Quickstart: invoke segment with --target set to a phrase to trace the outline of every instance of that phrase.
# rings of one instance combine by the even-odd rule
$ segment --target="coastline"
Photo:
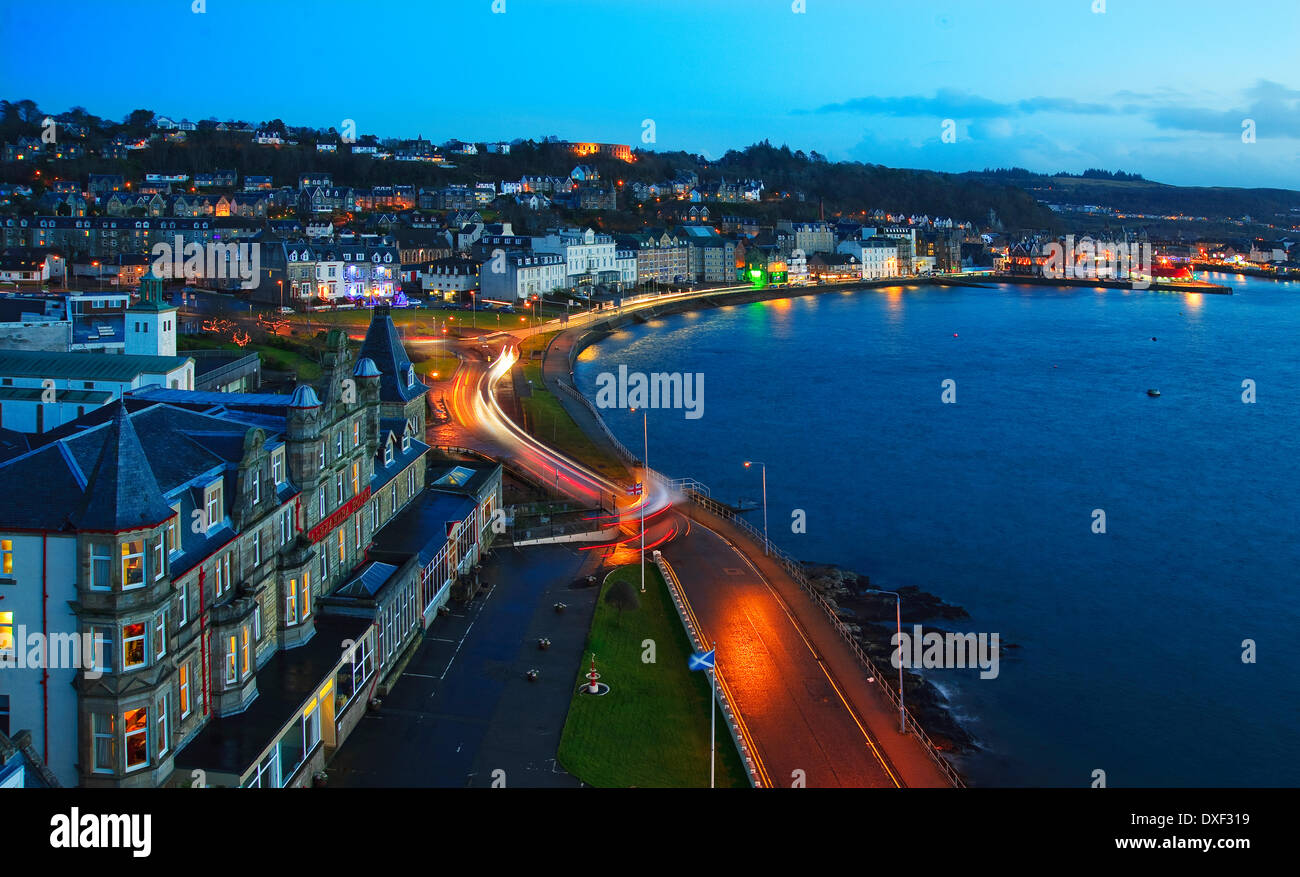
[[[791,296],[789,287],[732,292],[651,306],[601,319],[582,327],[560,330],[547,346],[542,359],[543,382],[586,436],[620,460],[641,463],[614,435],[590,401],[577,388],[573,380],[573,364],[584,349],[625,326],[672,314]],[[869,577],[835,565],[802,560],[797,561],[808,584],[813,603],[821,603],[840,620],[855,647],[877,666],[881,684],[890,692],[898,692],[897,678],[890,670],[894,626],[875,622],[894,618],[893,601],[858,593],[855,585],[869,586]],[[967,757],[982,750],[970,732],[957,720],[944,693],[921,674],[910,669],[904,673],[906,706],[930,744],[940,751]],[[908,598],[908,624],[922,624],[927,632],[947,632],[933,621],[968,617],[966,610],[910,584],[899,588]],[[896,281],[867,281],[862,288],[898,285]],[[815,294],[817,286],[803,294]],[[866,679],[870,673],[860,667]],[[858,284],[844,284],[845,289]],[[1016,647],[1007,643],[1003,649]]]

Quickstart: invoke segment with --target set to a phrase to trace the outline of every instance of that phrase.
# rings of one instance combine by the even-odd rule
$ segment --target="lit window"
[[[341,569],[344,563],[346,555],[345,534],[341,529],[338,534],[338,546],[339,564]]]
[[[360,493],[359,478],[359,472],[360,462],[353,462],[351,468],[351,477],[352,495],[355,496]]]
[[[178,669],[178,673],[180,705],[182,719],[186,717],[190,714],[189,681],[188,664],[182,664]]]
[[[147,708],[139,708],[126,711],[124,715],[124,726],[126,765],[128,771],[148,764],[147,732],[148,728]]]
[[[311,597],[310,576],[309,571],[304,570],[302,594],[302,618],[305,619],[311,614]]]
[[[232,634],[228,639],[228,646],[226,658],[226,669],[225,680],[227,684],[232,684],[238,681],[237,648],[237,643],[236,636]]]
[[[12,540],[0,540],[0,574],[9,575],[13,575],[13,544]]]
[[[123,590],[142,586],[144,582],[144,541],[132,541],[121,543],[122,572]]]
[[[15,650],[15,646],[13,626],[13,612],[0,612],[0,652],[12,651]]]
[[[145,643],[145,624],[138,623],[124,626],[122,630],[123,652],[123,668],[128,670],[145,665],[146,660]]]
[[[290,579],[286,592],[286,603],[285,616],[287,625],[292,625],[296,624],[298,619],[297,612],[297,579]]]
[[[246,676],[250,670],[250,631],[248,625],[242,627],[241,657],[242,665],[242,673]]]
[[[359,444],[360,438],[360,427],[359,420],[354,420],[352,423],[352,446],[356,448]]]

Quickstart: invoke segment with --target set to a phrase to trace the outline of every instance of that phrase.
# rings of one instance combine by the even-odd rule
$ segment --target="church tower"
[[[162,279],[156,276],[151,270],[140,279],[139,300],[125,311],[125,353],[129,355],[176,356],[177,347],[177,308],[166,301]]]

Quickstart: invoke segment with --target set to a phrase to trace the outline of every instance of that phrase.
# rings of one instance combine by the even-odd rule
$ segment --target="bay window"
[[[91,589],[96,590],[109,590],[111,586],[111,551],[109,546],[104,544],[91,544],[90,549],[91,575]]]
[[[115,715],[106,713],[95,713],[91,714],[93,761],[93,772],[113,772],[115,768],[116,733],[115,728]]]
[[[228,637],[226,659],[225,683],[229,684],[233,684],[238,681],[237,646],[236,636],[232,634]]]
[[[129,541],[121,543],[122,581],[124,590],[144,586],[144,541]]]
[[[123,626],[122,631],[123,655],[123,670],[129,670],[144,666],[146,662],[145,639],[145,623],[137,623]]]
[[[124,746],[126,757],[126,770],[131,770],[148,765],[149,761],[147,741],[148,731],[148,712],[146,707],[125,711],[123,724],[124,730]]]

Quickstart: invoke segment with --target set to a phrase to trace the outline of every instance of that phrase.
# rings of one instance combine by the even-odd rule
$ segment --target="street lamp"
[[[766,480],[766,470],[765,463],[746,460],[743,465],[748,468],[754,465],[759,465],[762,471],[763,510],[764,522],[764,540],[765,556],[769,554],[769,547],[767,515]]]
[[[902,644],[901,629],[901,597],[897,592],[874,589],[869,589],[863,592],[894,596],[896,600],[897,648],[901,649]],[[898,657],[899,681],[900,727],[900,733],[905,733],[906,722],[905,717],[903,686],[903,663],[901,659],[901,652]]]

